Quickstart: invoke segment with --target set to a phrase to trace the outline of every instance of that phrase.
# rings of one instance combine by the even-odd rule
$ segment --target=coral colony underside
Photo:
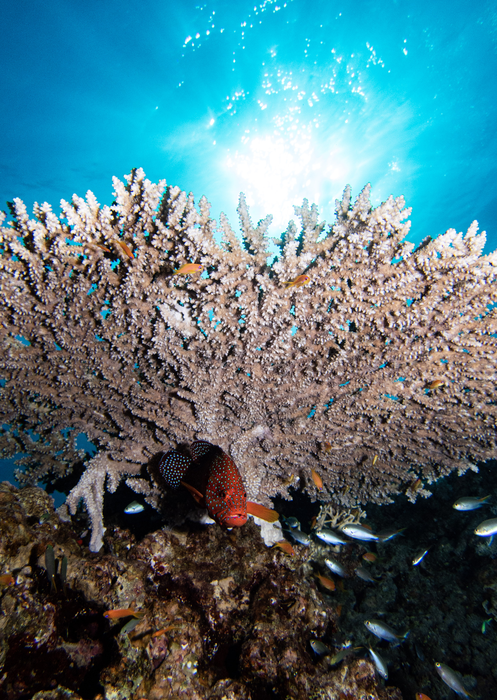
[[[312,497],[348,506],[366,502],[384,503],[402,491],[412,499],[430,494],[425,486],[456,468],[461,474],[476,462],[496,457],[496,288],[497,252],[482,255],[485,237],[473,222],[465,236],[453,230],[415,246],[406,240],[410,225],[402,196],[372,208],[367,185],[353,203],[349,187],[336,204],[336,220],[331,226],[320,220],[316,206],[294,207],[299,226],[292,222],[277,241],[274,261],[267,232],[271,216],[253,226],[243,195],[238,208],[242,235],[237,235],[223,215],[218,226],[210,217],[206,197],[197,202],[178,188],[150,182],[138,168],[122,182],[114,178],[115,202],[101,207],[91,192],[63,203],[59,218],[48,204],[35,205],[32,219],[19,199],[12,203],[12,222],[1,213],[0,246],[0,404],[2,457],[22,453],[18,475],[20,483],[55,482],[85,458],[75,447],[75,437],[83,431],[98,449],[67,498],[73,513],[82,498],[92,522],[91,550],[100,550],[103,532],[102,508],[105,490],[114,492],[122,480],[154,506],[160,497],[141,471],[154,455],[195,439],[210,441],[229,453],[241,471],[249,499],[271,505],[269,499],[278,494],[289,499],[289,488],[300,484]],[[312,468],[323,478],[321,491],[311,477]]]

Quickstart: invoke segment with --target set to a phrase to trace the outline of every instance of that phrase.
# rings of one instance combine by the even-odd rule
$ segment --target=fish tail
[[[162,478],[170,487],[175,488],[179,487],[183,478],[191,464],[191,458],[178,452],[175,450],[170,450],[161,456],[158,466],[159,472]]]
[[[181,485],[182,485],[190,491],[197,502],[198,503],[203,505],[205,501],[204,496],[196,489],[192,486],[183,481],[181,481]]]

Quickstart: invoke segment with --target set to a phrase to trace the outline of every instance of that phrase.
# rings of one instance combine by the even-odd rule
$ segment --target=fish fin
[[[191,465],[191,458],[182,454],[175,450],[171,450],[160,455],[160,459],[158,465],[158,474],[161,480],[165,482],[167,486],[174,488],[178,488],[182,479]]]
[[[267,521],[268,522],[276,522],[279,518],[279,514],[275,511],[259,504],[253,502],[247,501],[247,513]]]
[[[193,460],[197,462],[210,453],[216,450],[216,447],[210,443],[206,441],[201,440],[197,440],[192,443],[190,447],[191,452]]]
[[[189,490],[195,499],[199,504],[204,505],[205,502],[204,497],[199,491],[192,486],[183,481],[181,481],[181,485],[182,485]]]

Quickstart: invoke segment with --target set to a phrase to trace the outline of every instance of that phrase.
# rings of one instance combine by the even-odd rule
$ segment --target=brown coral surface
[[[348,658],[336,666],[312,653],[309,641],[323,638],[332,648],[339,614],[336,604],[317,590],[308,550],[304,548],[293,557],[265,547],[253,522],[229,533],[216,526],[150,533],[139,543],[128,531],[117,528],[106,536],[105,553],[92,553],[80,543],[79,535],[70,523],[60,520],[47,493],[33,486],[19,490],[5,482],[0,485],[0,571],[12,573],[13,581],[0,592],[0,700],[106,698],[158,700],[162,698],[257,700],[310,699],[401,700],[400,691],[377,680],[372,663],[364,658]],[[47,545],[52,544],[59,567],[52,586],[46,568]],[[104,617],[104,612],[133,606],[139,617]],[[62,556],[67,557],[67,576],[61,575]],[[124,628],[132,619],[137,623],[132,630]]]
[[[5,427],[0,441],[3,456],[23,452],[20,482],[54,481],[80,459],[74,438],[83,431],[99,449],[68,498],[73,512],[82,497],[93,522],[92,550],[100,549],[103,534],[102,505],[105,488],[113,493],[122,479],[154,504],[158,495],[138,474],[150,457],[183,441],[205,438],[229,452],[242,472],[250,500],[265,502],[277,493],[289,498],[288,487],[300,479],[313,497],[317,494],[310,472],[315,467],[325,483],[319,499],[345,504],[388,501],[391,495],[406,490],[411,498],[428,493],[421,486],[456,468],[462,473],[475,462],[496,456],[496,289],[497,253],[482,255],[485,237],[474,222],[464,236],[452,230],[415,248],[405,240],[410,228],[402,196],[372,208],[367,186],[353,204],[349,187],[337,205],[334,226],[320,222],[316,206],[295,207],[301,230],[292,222],[276,244],[278,259],[270,265],[269,216],[254,228],[242,195],[239,206],[241,237],[236,235],[223,215],[218,230],[204,197],[199,201],[162,181],[153,185],[138,168],[124,182],[114,179],[115,203],[101,207],[92,193],[63,204],[58,218],[48,204],[36,205],[32,219],[19,199],[12,204],[13,220],[0,229],[0,378],[0,420]],[[204,273],[172,275],[186,263],[203,264]],[[310,284],[289,287],[285,284],[305,272]]]

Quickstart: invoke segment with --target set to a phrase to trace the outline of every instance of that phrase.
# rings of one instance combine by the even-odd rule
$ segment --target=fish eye
[[[226,493],[223,489],[219,489],[218,492],[218,497],[224,499],[226,497]]]

